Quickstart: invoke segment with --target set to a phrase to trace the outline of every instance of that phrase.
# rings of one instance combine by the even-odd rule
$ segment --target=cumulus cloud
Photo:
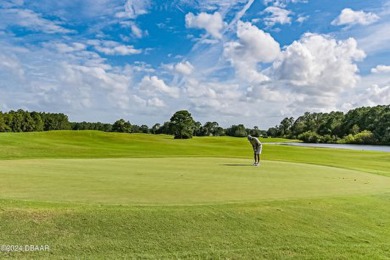
[[[217,111],[222,114],[227,115],[242,115],[242,105],[240,101],[243,97],[243,93],[240,88],[240,85],[235,83],[219,82],[212,82],[204,80],[200,80],[193,78],[187,81],[185,86],[185,90],[186,94],[190,101],[193,107],[193,109],[201,113],[205,113],[209,114],[211,110],[212,111]]]
[[[56,49],[61,53],[69,53],[81,51],[86,49],[87,46],[84,44],[83,43],[73,42],[73,43],[66,44],[68,43],[47,43],[43,45],[49,47],[53,47]]]
[[[198,15],[194,15],[193,13],[188,13],[185,17],[186,27],[189,28],[195,28],[204,29],[211,35],[215,38],[220,39],[222,38],[221,30],[223,29],[224,25],[224,23],[221,15],[218,11],[213,14],[209,14],[203,12]]]
[[[371,72],[374,73],[390,73],[390,66],[383,65],[380,65],[376,66],[377,67],[371,69]]]
[[[264,12],[270,14],[270,16],[264,18],[264,21],[267,26],[271,27],[277,24],[282,24],[280,25],[287,24],[291,24],[291,17],[289,16],[291,13],[291,11],[278,7],[274,6],[270,6],[265,9]]]
[[[307,33],[300,40],[294,42],[284,50],[279,60],[274,63],[274,69],[278,79],[287,80],[297,86],[315,86],[322,85],[323,89],[333,88],[348,87],[354,86],[357,80],[356,75],[358,69],[354,61],[359,61],[365,58],[365,53],[357,47],[356,39],[350,38],[344,41],[338,41],[327,36]]]
[[[107,55],[127,55],[140,54],[142,50],[135,49],[134,46],[130,45],[122,45],[117,42],[113,41],[101,40],[90,40],[89,39],[88,44],[92,45],[98,52],[103,53]]]
[[[147,105],[153,107],[162,108],[167,106],[163,100],[157,97],[154,97],[147,100]]]
[[[50,42],[29,50],[20,50],[15,47],[4,45],[4,42],[0,47],[0,75],[6,74],[7,80],[0,83],[0,103],[6,104],[11,108],[22,108],[30,110],[59,111],[84,120],[93,120],[97,118],[96,110],[101,112],[110,111],[129,111],[132,104],[131,98],[132,72],[125,68],[115,67],[108,64],[95,53],[85,50],[83,44],[75,43],[62,44]],[[2,55],[7,52],[12,51],[12,55]],[[10,74],[11,70],[16,71]],[[98,120],[105,120],[103,117]],[[111,115],[106,115],[108,119]]]
[[[62,94],[65,98],[64,98],[68,103],[72,103],[76,100],[81,100],[83,105],[88,104],[90,105],[94,102],[99,102],[97,97],[95,96],[96,92],[101,94],[106,93],[107,97],[113,105],[122,109],[128,109],[129,99],[128,90],[130,83],[130,77],[123,73],[116,73],[108,69],[104,66],[90,66],[66,63],[62,63],[62,74],[60,77],[60,82],[65,83],[68,87],[61,90]]]
[[[368,25],[373,23],[379,20],[379,16],[373,13],[369,12],[359,11],[355,11],[349,8],[345,8],[337,18],[331,22],[331,24],[336,26],[345,25],[358,25],[356,24],[363,25]]]
[[[377,84],[373,84],[373,85],[367,88],[363,93],[358,96],[358,105],[374,106],[380,104],[389,104],[390,102],[390,84],[379,85]]]
[[[290,86],[292,91],[307,96],[304,100],[306,106],[310,105],[325,108],[335,104],[340,93],[356,86],[359,79],[358,74],[358,68],[355,62],[360,61],[365,58],[365,53],[357,47],[357,43],[355,39],[351,38],[343,41],[337,41],[329,36],[306,33],[299,41],[295,41],[283,51],[279,58],[275,61],[271,70],[273,79],[281,81]]]
[[[160,79],[156,76],[146,76],[141,80],[140,85],[140,91],[148,96],[156,96],[159,94],[165,94],[173,98],[178,98],[180,94],[180,92],[178,88],[169,86],[162,80]]]
[[[191,75],[194,69],[193,65],[188,61],[183,61],[185,62],[181,62],[175,65],[175,71],[176,71],[181,74],[186,75]]]
[[[266,33],[255,26],[248,22],[243,22],[239,21],[237,25],[237,33],[238,41],[232,42],[228,42],[224,47],[224,55],[231,63],[235,68],[238,75],[241,79],[250,82],[261,82],[269,79],[259,71],[257,67],[258,63],[268,63],[274,61],[280,53],[280,48],[279,43],[276,42],[270,34]]]

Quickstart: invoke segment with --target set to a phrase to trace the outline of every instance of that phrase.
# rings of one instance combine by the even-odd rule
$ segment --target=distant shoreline
[[[388,145],[373,145],[353,144],[335,144],[317,143],[313,143],[293,142],[285,142],[281,143],[275,143],[273,144],[286,145],[292,146],[311,147],[327,148],[342,149],[360,150],[363,151],[375,151],[390,152],[390,146]]]

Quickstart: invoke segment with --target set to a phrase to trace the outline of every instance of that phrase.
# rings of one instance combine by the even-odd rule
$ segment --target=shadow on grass
[[[242,164],[236,163],[232,163],[230,164],[221,164],[224,166],[241,166],[239,167],[246,166],[254,166],[250,164]]]

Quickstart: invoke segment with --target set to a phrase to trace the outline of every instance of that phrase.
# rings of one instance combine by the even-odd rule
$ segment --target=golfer
[[[259,140],[259,139],[250,135],[248,135],[248,140],[251,144],[253,148],[254,154],[254,166],[259,166],[260,164],[260,155],[262,152],[262,144]]]

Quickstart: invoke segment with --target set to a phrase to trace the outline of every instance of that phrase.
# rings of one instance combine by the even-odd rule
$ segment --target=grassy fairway
[[[0,245],[50,245],[50,252],[0,252],[0,256],[20,258],[78,258],[98,259],[139,258],[251,258],[278,259],[282,258],[309,259],[390,259],[390,153],[369,152],[281,146],[265,143],[262,167],[251,167],[251,148],[244,138],[215,137],[197,138],[190,140],[174,140],[169,136],[115,134],[90,131],[80,132],[60,131],[44,133],[0,134],[1,149],[0,154]]]
[[[280,199],[325,197],[353,194],[368,194],[386,191],[390,184],[390,178],[352,170],[325,167],[313,165],[268,161],[264,161],[262,167],[251,167],[251,160],[245,159],[207,158],[167,158],[95,159],[18,160],[15,168],[15,161],[0,161],[0,177],[2,181],[0,185],[1,198],[20,199],[38,201],[95,203],[114,204],[156,204],[161,205],[184,204],[203,204],[256,201]]]

